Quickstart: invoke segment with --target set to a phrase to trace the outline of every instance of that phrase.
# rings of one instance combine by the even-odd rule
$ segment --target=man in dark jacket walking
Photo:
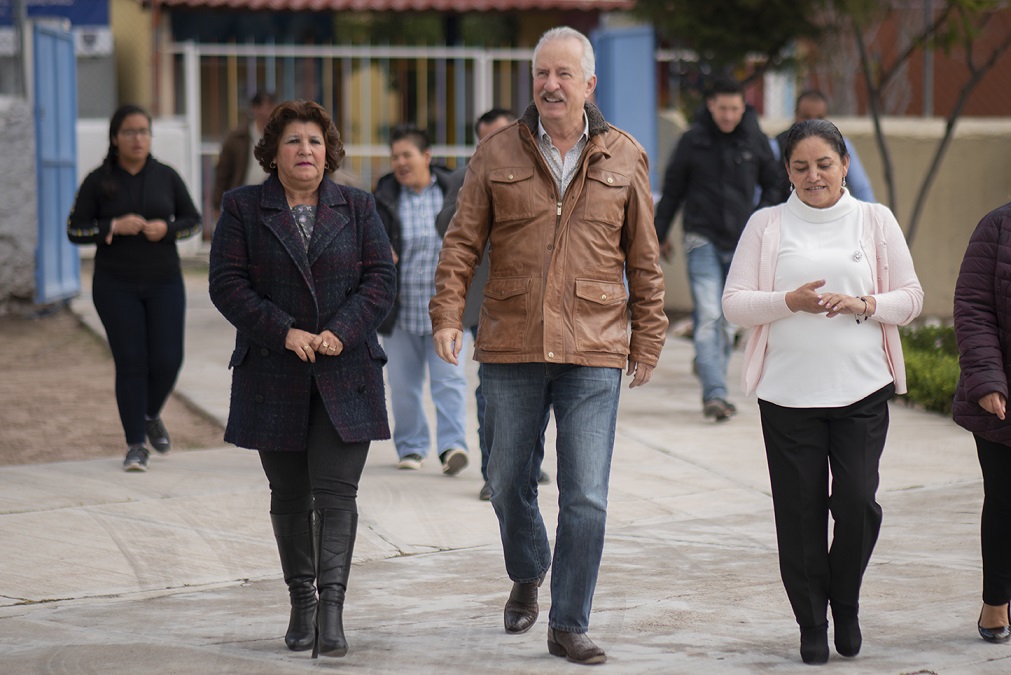
[[[655,211],[655,224],[659,241],[666,242],[674,215],[684,206],[683,223],[685,252],[693,302],[695,369],[703,388],[703,414],[718,421],[725,421],[737,410],[728,400],[726,381],[727,366],[733,346],[734,329],[723,316],[721,300],[725,281],[738,240],[756,205],[756,188],[762,188],[758,208],[781,203],[779,172],[767,138],[759,128],[754,110],[746,105],[740,85],[732,80],[716,82],[693,125],[681,138],[666,169],[662,198]],[[663,254],[669,257],[670,245],[664,242]]]

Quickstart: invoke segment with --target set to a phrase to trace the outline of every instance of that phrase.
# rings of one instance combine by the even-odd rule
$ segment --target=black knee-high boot
[[[317,583],[319,598],[316,616],[316,638],[313,658],[319,654],[332,657],[341,657],[347,654],[348,646],[344,633],[342,617],[344,602],[351,565],[357,524],[357,512],[327,509],[315,511],[315,532]]]
[[[293,651],[305,651],[313,647],[315,637],[313,620],[317,605],[313,543],[312,511],[288,515],[271,514],[272,525],[279,552],[284,579],[288,586],[291,606],[289,623],[285,638],[286,645]]]

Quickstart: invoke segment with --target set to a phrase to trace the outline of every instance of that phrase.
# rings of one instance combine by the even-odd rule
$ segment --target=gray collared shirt
[[[560,152],[538,119],[538,144],[542,155],[553,173],[560,190],[559,199],[563,197],[577,170],[579,158],[588,140],[588,120],[584,110],[584,128],[583,133],[573,147],[562,157]]]

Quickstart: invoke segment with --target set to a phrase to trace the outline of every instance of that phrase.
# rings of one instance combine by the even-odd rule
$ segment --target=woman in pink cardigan
[[[881,508],[875,501],[879,465],[888,426],[888,399],[905,391],[904,367],[897,325],[909,324],[922,310],[922,293],[902,231],[887,206],[856,201],[844,187],[849,161],[844,139],[834,125],[824,120],[810,120],[793,125],[782,151],[793,192],[785,204],[755,212],[744,230],[731,265],[723,297],[724,315],[735,325],[754,327],[746,350],[743,379],[746,393],[757,392],[770,473],[782,579],[801,631],[800,652],[804,663],[819,664],[829,660],[827,610],[831,605],[836,651],[843,656],[856,656],[862,644],[858,612],[860,584],[881,527]],[[828,546],[828,512],[834,520],[832,546]]]

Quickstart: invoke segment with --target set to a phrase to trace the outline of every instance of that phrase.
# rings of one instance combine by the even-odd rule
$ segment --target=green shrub
[[[906,399],[913,404],[922,405],[925,409],[949,415],[959,375],[958,355],[953,326],[924,326],[918,328],[900,327],[903,349],[907,386]]]
[[[944,326],[930,325],[914,328],[907,326],[900,327],[900,334],[902,338],[903,349],[926,351],[939,351],[945,354],[957,357],[958,353],[953,326]]]

